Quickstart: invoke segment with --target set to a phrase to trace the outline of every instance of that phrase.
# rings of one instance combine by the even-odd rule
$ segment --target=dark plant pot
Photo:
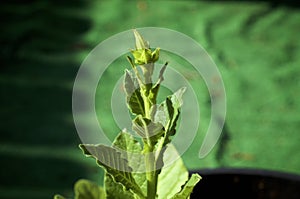
[[[231,169],[223,168],[221,169],[207,169],[201,170],[191,171],[191,173],[198,173],[202,176],[202,180],[198,183],[193,192],[190,199],[207,198],[214,198],[247,199],[300,199],[300,175],[293,174],[274,171],[253,169]]]

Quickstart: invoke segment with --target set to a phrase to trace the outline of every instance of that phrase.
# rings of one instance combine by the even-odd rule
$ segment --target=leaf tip
[[[193,173],[191,177],[192,178],[196,181],[198,182],[203,178],[197,173]]]
[[[88,148],[89,145],[87,144],[81,144],[80,143],[79,148],[82,150],[83,154],[87,155],[91,155],[91,154]]]
[[[53,199],[64,199],[66,198],[58,194],[56,194]]]

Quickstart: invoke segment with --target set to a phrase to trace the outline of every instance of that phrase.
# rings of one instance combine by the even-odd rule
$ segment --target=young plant
[[[194,187],[201,178],[198,174],[192,174],[189,179],[189,174],[181,158],[177,156],[176,150],[172,144],[171,141],[176,132],[176,126],[180,113],[180,109],[182,105],[182,98],[185,88],[180,89],[171,95],[166,97],[166,100],[157,105],[157,98],[160,86],[164,78],[163,75],[168,63],[161,68],[156,83],[152,83],[152,79],[155,62],[158,61],[160,49],[152,50],[149,45],[137,31],[133,30],[136,42],[136,49],[131,50],[132,57],[127,58],[133,70],[125,70],[124,88],[126,95],[126,100],[128,107],[134,118],[132,121],[132,129],[138,136],[134,136],[123,129],[115,139],[112,146],[85,144],[81,144],[80,147],[85,155],[96,159],[97,164],[105,170],[104,187],[100,187],[94,183],[87,180],[80,180],[74,185],[75,199],[173,199],[188,199]],[[172,164],[166,165],[167,160],[176,159]],[[54,199],[64,199],[64,197],[55,194]]]

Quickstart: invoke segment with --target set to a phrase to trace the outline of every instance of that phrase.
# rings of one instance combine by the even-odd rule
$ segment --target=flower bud
[[[144,40],[142,36],[135,30],[133,30],[136,42],[136,48],[135,50],[131,50],[131,52],[134,58],[134,62],[139,65],[143,65],[156,62],[159,58],[159,53],[160,49],[158,48],[157,48],[153,51],[151,50],[148,42]]]

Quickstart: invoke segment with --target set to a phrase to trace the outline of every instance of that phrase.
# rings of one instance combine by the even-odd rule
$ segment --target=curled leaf
[[[105,192],[103,188],[98,186],[98,185],[88,180],[83,179],[79,179],[75,184],[74,189],[75,195],[75,199],[105,199]]]
[[[163,132],[163,125],[159,123],[155,123],[150,120],[151,119],[144,118],[140,115],[133,120],[132,129],[137,133],[143,138],[150,138],[150,139],[152,143],[156,143],[157,141],[161,136]]]

